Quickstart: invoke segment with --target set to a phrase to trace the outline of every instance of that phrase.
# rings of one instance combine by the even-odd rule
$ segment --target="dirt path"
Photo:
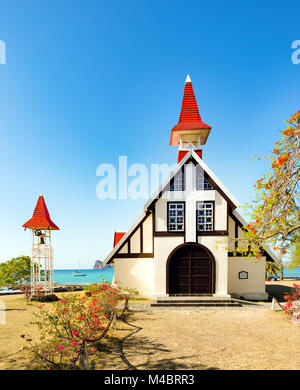
[[[268,308],[260,309],[245,307],[240,310],[190,311],[162,311],[135,313],[132,319],[135,325],[144,328],[124,343],[124,352],[127,360],[138,369],[229,369],[260,369],[265,370],[300,369],[300,326],[284,321],[282,312],[272,312]]]

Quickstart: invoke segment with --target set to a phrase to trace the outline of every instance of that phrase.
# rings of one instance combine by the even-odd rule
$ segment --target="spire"
[[[42,195],[40,195],[37,202],[36,206],[34,210],[32,218],[23,225],[23,227],[33,229],[43,229],[45,228],[55,230],[59,230],[59,229],[52,221],[49,214],[44,198]]]
[[[172,128],[171,136],[170,145],[178,145],[178,140],[180,136],[188,131],[192,130],[196,130],[207,129],[206,134],[203,138],[203,144],[204,144],[211,128],[212,127],[203,122],[199,113],[198,107],[190,77],[187,74],[184,91],[181,110],[180,116],[177,125]],[[176,134],[177,130],[182,134]]]

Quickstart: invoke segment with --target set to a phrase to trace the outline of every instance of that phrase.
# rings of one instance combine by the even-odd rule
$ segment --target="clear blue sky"
[[[30,252],[30,236],[20,226],[31,217],[39,193],[43,193],[53,221],[62,229],[54,234],[55,268],[75,268],[80,260],[82,268],[90,268],[96,259],[103,259],[111,249],[114,230],[127,230],[141,212],[144,200],[100,201],[96,195],[96,167],[102,163],[116,164],[119,155],[127,155],[130,163],[175,163],[177,149],[169,146],[170,129],[177,123],[186,75],[190,74],[203,120],[213,127],[204,151],[204,160],[241,203],[249,201],[255,180],[266,170],[266,163],[252,160],[254,155],[265,155],[271,151],[285,120],[300,108],[300,66],[291,62],[292,42],[300,38],[300,1],[216,1],[112,0],[106,1],[2,0],[0,8],[0,39],[7,44],[7,65],[0,65],[0,170],[1,180],[0,203],[0,261]]]

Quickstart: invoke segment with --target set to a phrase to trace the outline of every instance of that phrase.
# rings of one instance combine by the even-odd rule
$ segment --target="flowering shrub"
[[[287,315],[295,322],[300,322],[300,285],[294,284],[293,283],[293,288],[294,286],[295,290],[292,294],[285,295],[284,298],[286,302],[285,306],[283,308],[286,314]]]
[[[44,304],[39,306],[40,311],[37,315],[37,321],[35,321],[41,331],[40,338],[41,343],[37,344],[29,337],[25,335],[21,335],[30,345],[24,349],[28,349],[38,357],[41,363],[49,368],[67,368],[71,369],[75,368],[77,363],[81,360],[83,355],[86,357],[93,354],[98,350],[92,344],[110,336],[108,332],[116,313],[117,304],[124,297],[118,288],[105,282],[98,284],[94,284],[89,295],[78,294],[65,296],[50,308],[46,309]]]
[[[92,297],[92,302],[97,305],[102,307],[103,310],[106,315],[109,315],[113,306],[115,309],[119,301],[123,299],[128,299],[124,294],[121,289],[113,285],[106,281],[102,281],[101,283],[97,284],[93,284],[88,287],[90,288],[86,290],[86,296]]]

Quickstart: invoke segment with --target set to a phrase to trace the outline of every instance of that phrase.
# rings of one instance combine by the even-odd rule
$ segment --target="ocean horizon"
[[[289,269],[285,268],[283,270],[283,276],[286,277],[290,278],[294,277],[296,278],[300,278],[300,266],[298,266],[293,269]]]
[[[112,281],[114,273],[114,268],[94,269],[80,269],[54,269],[54,282],[57,284],[74,285],[72,284],[81,285],[88,285],[92,283],[99,283],[103,280],[110,282]],[[79,271],[82,276],[74,276],[73,273],[75,273]]]

